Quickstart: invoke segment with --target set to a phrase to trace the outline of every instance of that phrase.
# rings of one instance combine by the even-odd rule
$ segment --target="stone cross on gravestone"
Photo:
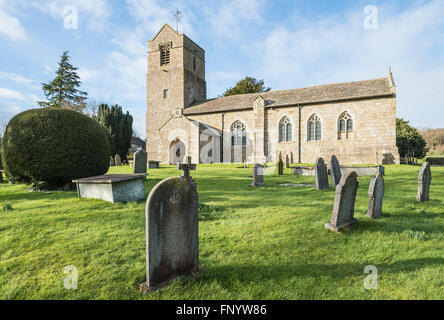
[[[196,164],[192,164],[191,161],[191,157],[187,157],[187,162],[185,163],[181,163],[177,164],[177,169],[179,170],[183,170],[181,177],[188,179],[191,179],[190,172],[192,170],[196,170]]]

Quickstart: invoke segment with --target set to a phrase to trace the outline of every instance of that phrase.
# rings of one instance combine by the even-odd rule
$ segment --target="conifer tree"
[[[109,139],[111,152],[111,156],[118,154],[120,155],[121,159],[125,159],[127,151],[130,147],[131,139],[133,131],[132,129],[133,119],[129,112],[123,113],[121,106],[115,105],[110,107],[106,104],[101,104],[98,108],[97,121],[104,127]]]
[[[58,68],[56,72],[56,76],[49,84],[42,83],[42,89],[48,101],[46,102],[39,102],[39,105],[43,107],[57,107],[66,108],[78,111],[82,111],[85,107],[85,102],[87,98],[87,93],[79,90],[81,83],[80,79],[77,73],[78,68],[74,67],[69,63],[70,57],[66,50],[61,57]]]

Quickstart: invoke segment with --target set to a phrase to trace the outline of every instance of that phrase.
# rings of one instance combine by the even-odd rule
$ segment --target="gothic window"
[[[280,121],[279,126],[279,142],[291,142],[292,140],[292,125],[288,118],[286,117],[285,117]]]
[[[160,65],[166,65],[170,63],[170,56],[171,44],[163,44],[165,45],[160,45]]]
[[[320,118],[315,114],[313,114],[310,118],[309,117],[307,129],[308,127],[308,134],[307,132],[308,137],[308,141],[317,141],[321,140],[322,135],[321,133],[322,129]]]
[[[231,138],[232,146],[246,146],[247,137],[247,133],[245,125],[240,121],[236,121],[231,127]]]
[[[349,137],[349,133],[353,131],[353,122],[352,118],[348,112],[343,112],[339,118],[338,123],[338,135],[340,140],[344,136],[347,140]]]

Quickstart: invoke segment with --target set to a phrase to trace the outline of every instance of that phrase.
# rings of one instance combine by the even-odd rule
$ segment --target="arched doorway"
[[[173,165],[175,165],[179,163],[184,162],[185,156],[185,144],[177,138],[171,144],[169,150],[169,163]]]

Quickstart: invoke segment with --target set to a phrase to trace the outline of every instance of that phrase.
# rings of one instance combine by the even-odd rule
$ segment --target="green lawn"
[[[312,187],[278,187],[282,182],[314,184],[314,177],[295,177],[288,169],[282,177],[265,176],[266,187],[254,188],[250,186],[252,169],[238,168],[234,165],[199,165],[197,171],[191,172],[198,185],[199,201],[207,205],[201,214],[200,231],[200,263],[209,271],[196,278],[177,280],[169,287],[145,296],[139,293],[138,286],[145,278],[145,203],[113,204],[96,200],[78,199],[75,192],[30,193],[24,185],[0,185],[0,299],[415,299],[444,299],[444,167],[432,167],[431,201],[423,204],[415,202],[419,166],[386,166],[386,190],[383,219],[371,220],[365,216],[368,202],[367,193],[370,177],[360,177],[355,216],[360,221],[355,229],[338,234],[325,230],[323,225],[330,220],[335,193],[333,189],[318,192]],[[179,174],[174,167],[163,167],[151,171],[146,183],[147,193],[159,180]],[[69,265],[77,266],[79,274],[78,290],[66,290],[62,284],[66,276],[62,270]],[[378,290],[366,290],[362,284],[366,276],[363,268],[371,264],[378,268]],[[112,168],[110,173],[131,172],[128,167]]]

